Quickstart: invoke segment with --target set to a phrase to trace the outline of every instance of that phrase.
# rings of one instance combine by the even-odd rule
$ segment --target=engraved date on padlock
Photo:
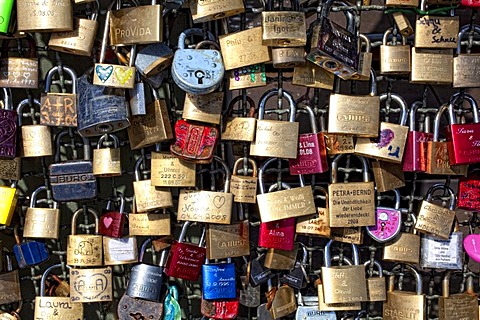
[[[231,210],[233,202],[233,194],[221,192],[199,191],[182,190],[180,193],[178,205],[178,220],[185,221],[197,221],[209,223],[230,224],[231,216]]]

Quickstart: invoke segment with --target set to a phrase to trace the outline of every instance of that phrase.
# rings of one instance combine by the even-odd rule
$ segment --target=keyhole
[[[203,78],[205,77],[205,73],[201,70],[197,70],[195,73],[195,76],[198,80],[198,84],[203,84]]]
[[[132,319],[139,320],[146,320],[146,319],[141,313],[137,312],[138,313],[132,313],[128,314],[132,317],[134,318]]]

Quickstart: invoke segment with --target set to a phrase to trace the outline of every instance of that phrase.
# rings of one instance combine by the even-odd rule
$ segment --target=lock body
[[[262,223],[260,225],[258,245],[262,247],[279,249],[282,250],[292,250],[294,246],[295,222],[295,218],[288,218],[286,219],[278,220],[270,222]]]
[[[72,302],[100,302],[111,301],[113,300],[112,277],[112,271],[111,267],[102,267],[104,268],[70,269],[70,298]]]
[[[480,146],[477,146],[477,142],[480,141],[480,124],[474,123],[469,123],[465,124],[453,124],[447,127],[447,136],[449,155],[449,159],[450,165],[459,165],[472,164],[480,162]]]
[[[67,31],[71,31],[73,28],[73,6],[70,0],[63,0],[56,2],[52,1],[29,3],[21,2],[17,3],[17,27],[18,31],[31,32],[44,32]],[[45,19],[48,15],[49,19]]]
[[[203,264],[202,269],[203,295],[203,299],[235,299],[237,295],[235,279],[236,275],[234,263],[218,263],[214,264]]]
[[[60,223],[60,209],[40,208],[28,208],[26,212],[25,218],[24,231],[23,236],[27,238],[37,238],[54,239],[58,239],[59,235]]]
[[[320,132],[321,133],[314,133],[300,134],[298,144],[299,144],[298,151],[298,155],[296,159],[289,159],[290,169],[290,174],[309,174],[322,173],[328,171],[327,150],[326,148],[324,134]]]
[[[93,47],[98,28],[98,22],[94,20],[79,18],[74,18],[73,25],[73,31],[58,32],[52,33],[48,45],[52,50],[83,56],[90,56],[92,52]]]
[[[204,263],[206,255],[206,250],[205,248],[186,243],[174,241],[172,245],[166,262],[165,273],[168,276],[179,278],[196,282],[200,274],[202,266]]]
[[[96,197],[97,193],[96,179],[93,174],[93,165],[91,161],[85,160],[74,160],[61,163],[54,163],[49,166],[49,177],[52,190],[52,195],[55,201],[63,202],[77,200],[91,199]]]
[[[163,278],[163,268],[161,267],[142,263],[136,265],[132,267],[131,276],[127,287],[126,294],[133,298],[139,298],[152,301],[158,301],[160,298],[160,291]]]
[[[433,137],[433,133],[428,133],[417,131],[409,131],[408,134],[406,146],[403,159],[403,171],[410,172],[426,172],[427,152],[427,142],[432,141]]]

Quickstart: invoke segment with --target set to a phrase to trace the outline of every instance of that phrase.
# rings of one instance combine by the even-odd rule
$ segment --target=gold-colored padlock
[[[135,197],[134,196],[132,208],[132,213],[129,217],[128,221],[129,225],[129,236],[167,236],[171,235],[171,218],[169,214],[166,209],[162,209],[163,213],[159,213],[154,211],[145,213],[137,212],[136,209]]]
[[[372,169],[374,176],[375,184],[378,192],[384,192],[400,188],[405,186],[405,177],[403,169],[402,164],[398,164],[389,162],[379,161],[372,161]]]
[[[402,41],[401,45],[398,44],[394,45],[388,45],[388,36],[393,33],[393,28],[389,28],[383,35],[383,43],[380,48],[380,73],[385,74],[409,74],[411,71],[411,52],[410,45],[407,44],[406,36],[401,35]]]
[[[470,28],[470,25],[465,25],[467,26],[462,27],[459,33],[458,38],[457,56],[453,60],[453,88],[479,87],[480,85],[478,82],[478,75],[480,72],[480,54],[475,54],[469,53],[465,54],[461,54],[461,43],[462,39],[467,32]],[[474,25],[474,31],[472,37],[475,33],[480,34],[480,26]]]
[[[231,183],[230,190],[234,197],[234,202],[247,203],[256,203],[257,189],[258,178],[257,177],[257,167],[256,163],[253,159],[247,158],[239,158],[234,165],[233,172],[231,178]],[[248,176],[246,171],[249,166],[245,166],[245,160],[247,164],[250,163],[252,167],[253,174],[252,176]],[[237,175],[240,164],[244,164],[244,175]]]
[[[265,257],[264,267],[277,270],[291,270],[295,265],[297,254],[299,247],[298,243],[295,242],[293,250],[284,250],[269,248]]]
[[[286,285],[280,285],[280,282],[276,291],[273,291],[274,296],[269,309],[271,317],[274,319],[279,319],[292,313],[297,309],[297,306],[294,289]],[[271,282],[269,282],[269,293],[267,293],[267,297],[271,297],[270,293],[272,290]]]
[[[225,18],[246,12],[245,11],[243,0],[232,0],[234,1],[226,0],[215,1],[203,0],[189,0],[189,4],[190,10],[192,17],[193,23],[202,23],[206,22]]]
[[[408,18],[404,13],[400,12],[393,12],[392,14],[393,18],[398,30],[402,36],[408,37],[414,33],[414,31],[410,22]]]
[[[328,193],[326,189],[319,186],[315,186],[313,191],[320,191],[324,195],[326,204],[325,207],[317,207],[317,212],[310,216],[305,216],[297,218],[296,229],[296,233],[305,234],[312,236],[318,236],[330,238],[331,234],[331,229],[328,224]],[[315,198],[319,197],[321,196],[316,195]]]
[[[212,93],[199,95],[187,93],[185,97],[184,106],[182,116],[183,119],[209,123],[216,124],[220,124],[221,114],[225,92],[213,92]]]
[[[151,185],[158,187],[194,187],[196,183],[196,164],[192,162],[188,162],[165,152],[152,152],[151,157]]]
[[[257,64],[239,68],[230,71],[229,82],[229,90],[238,90],[242,89],[253,88],[267,85],[266,78],[265,66],[262,62],[261,64]]]
[[[256,124],[256,118],[254,118],[255,110],[255,104],[252,98],[247,95],[245,101],[248,106],[248,112],[247,117],[233,117],[234,105],[238,102],[243,102],[243,97],[240,95],[233,98],[230,103],[225,116],[222,126],[221,140],[243,141],[248,142],[254,141]]]
[[[275,47],[276,48],[271,48],[272,56],[273,67],[278,69],[283,68],[291,68],[305,65],[306,62],[305,57],[305,51],[304,47],[293,47],[289,48]]]
[[[93,150],[93,175],[103,177],[109,177],[120,176],[122,175],[121,160],[120,150],[119,145],[120,145],[118,137],[112,134],[105,134],[98,140],[97,144],[97,148]],[[112,138],[113,142],[113,148],[101,148],[102,145],[108,137]]]
[[[53,208],[40,208],[36,207],[37,197],[40,192],[44,191],[48,192],[46,186],[41,186],[32,193],[30,201],[30,205],[26,212],[23,235],[26,238],[58,239],[60,226],[60,211],[57,207],[57,202],[53,201]]]
[[[207,259],[223,259],[227,258],[245,256],[250,254],[249,231],[249,220],[239,222],[228,225],[209,224],[206,233],[206,237]]]
[[[412,225],[411,229],[411,233],[405,232],[400,232],[397,237],[393,240],[385,244],[383,255],[383,260],[397,262],[418,264],[420,261],[420,236],[416,234],[415,230]],[[410,214],[411,219],[415,225],[416,219],[415,215]]]
[[[274,11],[273,5],[274,1],[267,1],[267,10],[262,12],[262,24],[263,32],[262,37],[264,45],[280,47],[301,47],[305,46],[307,41],[306,36],[306,24],[305,13],[299,11],[299,0],[294,0],[290,1],[292,6],[291,11]]]
[[[450,284],[450,278],[453,272],[452,270],[448,270],[445,275],[442,281],[442,295],[439,299],[439,320],[464,319],[479,319],[479,309],[477,295],[474,289],[473,278],[470,274],[466,280],[466,289],[464,293],[449,294]]]
[[[17,14],[17,30],[25,32],[46,32],[69,31],[73,30],[73,6],[70,0],[49,0],[45,1],[31,2],[20,1],[16,2]]]
[[[9,88],[38,89],[39,65],[37,54],[37,48],[35,39],[31,35],[27,35],[25,39],[28,43],[28,49],[27,54],[19,57],[13,57],[9,56],[9,39],[2,40],[0,67],[0,87]],[[17,39],[19,46],[21,40]]]
[[[412,56],[411,54],[412,63],[410,81],[412,83],[447,85],[452,83],[453,79],[453,53],[451,49],[424,49],[412,47]]]
[[[459,28],[459,17],[457,16],[449,17],[451,16],[437,16],[425,15],[423,16],[417,16],[416,20],[415,31],[414,45],[416,48],[435,49],[456,49],[457,45]],[[426,4],[427,0],[421,0],[421,10],[426,11]]]
[[[372,277],[371,275],[367,279],[367,288],[368,300],[369,302],[384,301],[386,300],[386,283],[385,279],[383,275],[383,269],[381,265],[378,261],[373,261],[373,266],[377,268],[378,272],[378,277]],[[367,267],[372,264],[371,260],[365,262],[363,265]],[[370,269],[372,273],[373,273],[373,269]]]
[[[77,303],[81,302],[85,303],[113,301],[113,292],[112,271],[111,267],[106,267],[102,268],[93,268],[84,269],[74,268],[70,269],[70,298],[72,302]]]
[[[292,84],[306,87],[311,88],[324,89],[329,90],[333,90],[334,74],[327,71],[323,68],[309,61],[307,61],[305,65],[301,66],[296,66],[294,69]]]

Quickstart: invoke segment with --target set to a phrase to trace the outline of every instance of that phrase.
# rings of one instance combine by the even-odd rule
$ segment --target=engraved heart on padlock
[[[466,236],[463,242],[464,247],[465,251],[469,256],[469,257],[478,262],[480,262],[480,235],[476,234],[471,234]]]
[[[23,76],[25,79],[29,79],[31,75],[31,73],[29,72],[25,72],[24,71]]]
[[[87,299],[96,299],[108,289],[108,280],[106,276],[101,273],[96,273],[89,275],[81,275],[76,278],[73,284],[73,289],[81,296]],[[90,279],[96,279],[93,281]],[[86,285],[90,284],[90,286]]]
[[[117,79],[122,85],[126,83],[131,77],[133,73],[133,70],[130,68],[124,69],[120,67],[116,67],[114,72]]]
[[[102,82],[106,82],[109,79],[113,72],[113,66],[109,65],[111,66],[104,67],[100,65],[97,65],[95,69],[96,73],[98,77]]]
[[[226,200],[224,196],[215,196],[213,200],[213,203],[216,208],[219,209],[224,205]]]
[[[104,219],[103,217],[103,223],[107,229],[108,229],[113,221],[113,218],[109,217],[105,217]]]
[[[12,72],[12,74],[14,78],[18,78],[20,76],[20,72]]]
[[[0,145],[9,140],[13,138],[16,132],[16,127],[15,122],[10,119],[5,119],[2,121],[0,121]]]

